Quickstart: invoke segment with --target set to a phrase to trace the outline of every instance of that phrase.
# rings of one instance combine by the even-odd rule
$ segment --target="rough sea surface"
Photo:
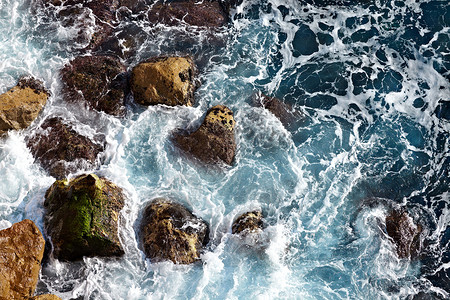
[[[32,0],[0,0],[0,94],[14,86],[22,74],[30,74],[44,81],[52,96],[38,119],[26,130],[10,133],[0,140],[0,229],[26,218],[32,219],[43,231],[43,204],[45,191],[55,181],[34,160],[24,140],[47,116],[60,116],[75,123],[77,131],[87,136],[106,135],[107,144],[102,166],[94,172],[108,178],[124,189],[128,199],[120,220],[120,235],[126,254],[118,259],[88,258],[74,264],[51,259],[43,266],[37,293],[52,292],[64,299],[425,299],[450,299],[450,6],[448,1],[405,0],[343,1],[339,4],[319,4],[334,1],[246,0],[233,11],[229,26],[215,32],[183,25],[168,27],[125,14],[120,30],[139,39],[139,48],[134,55],[124,56],[123,61],[130,68],[148,57],[165,54],[192,55],[199,66],[202,85],[196,93],[195,107],[139,107],[129,96],[126,117],[118,118],[68,104],[61,99],[59,70],[87,45],[76,39],[77,23],[65,28],[53,12],[40,7],[32,9]],[[187,266],[167,262],[155,263],[145,259],[136,234],[143,208],[150,200],[162,196],[181,202],[210,224],[210,242],[199,263]],[[193,129],[199,125],[207,109],[215,104],[225,104],[235,112],[237,152],[235,163],[231,167],[207,168],[183,155],[171,142],[172,132],[178,128]],[[399,259],[385,229],[385,217],[389,207],[403,207],[422,228],[423,251],[417,260]],[[286,129],[272,113],[252,104],[251,97],[257,91],[279,98],[306,114],[307,119]],[[267,226],[257,239],[244,240],[231,234],[231,222],[242,213],[252,209],[262,209]],[[93,18],[87,10],[85,23]]]

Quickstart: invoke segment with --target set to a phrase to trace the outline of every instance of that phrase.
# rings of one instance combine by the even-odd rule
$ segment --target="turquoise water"
[[[42,114],[27,130],[9,133],[0,143],[0,227],[4,228],[25,218],[33,219],[42,230],[44,193],[53,181],[33,158],[23,140],[48,116],[61,116],[77,124],[76,130],[88,136],[105,134],[107,142],[103,165],[96,172],[107,177],[123,188],[128,202],[121,213],[120,234],[126,255],[119,259],[86,258],[79,263],[66,263],[51,259],[42,269],[38,293],[51,292],[65,299],[411,299],[449,298],[450,290],[450,193],[449,182],[450,160],[449,138],[450,126],[450,7],[447,1],[365,1],[361,4],[319,5],[290,0],[245,1],[234,10],[228,27],[213,33],[198,28],[154,26],[129,14],[118,28],[135,36],[141,42],[137,54],[122,58],[129,69],[143,59],[160,54],[192,54],[199,66],[202,85],[196,93],[197,104],[193,107],[138,107],[129,97],[127,117],[118,118],[68,105],[61,99],[58,69],[80,53],[85,43],[76,39],[77,23],[67,29],[58,21],[54,12],[40,8],[30,9],[31,0],[0,0],[0,93],[15,85],[19,76],[27,73],[43,80],[52,95]],[[152,199],[161,196],[172,198],[186,205],[210,224],[210,242],[199,263],[188,266],[175,265],[170,262],[152,263],[140,251],[136,234],[143,207]],[[237,152],[235,163],[229,167],[211,169],[187,159],[171,142],[172,131],[181,128],[196,129],[208,107],[222,103],[235,111]],[[387,206],[405,206],[413,218],[423,226],[423,255],[417,260],[400,260],[385,233],[384,224]],[[307,119],[286,129],[270,112],[252,105],[251,97],[257,90],[279,98],[306,114]],[[244,211],[262,208],[267,226],[258,238],[243,240],[230,234],[232,221]],[[368,198],[384,198],[374,202]]]

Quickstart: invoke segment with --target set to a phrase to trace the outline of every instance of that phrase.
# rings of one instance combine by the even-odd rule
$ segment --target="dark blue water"
[[[111,179],[125,190],[129,200],[122,212],[121,235],[126,255],[116,260],[89,258],[76,264],[51,261],[42,271],[38,292],[50,291],[64,298],[107,299],[445,299],[450,296],[450,82],[450,6],[448,1],[308,1],[286,0],[245,1],[234,10],[228,27],[213,33],[197,28],[156,26],[133,16],[126,18],[119,27],[139,39],[140,47],[136,54],[122,58],[130,68],[146,57],[168,53],[193,56],[199,66],[202,85],[195,95],[199,102],[192,108],[138,107],[129,99],[128,115],[123,120],[92,111],[74,110],[61,100],[58,70],[86,46],[75,41],[76,26],[65,28],[50,10],[30,9],[30,0],[0,0],[0,93],[13,86],[21,74],[30,73],[44,81],[52,96],[43,113],[30,128],[22,132],[12,132],[0,142],[0,223],[4,227],[28,217],[42,227],[44,193],[53,181],[34,161],[24,142],[24,137],[49,115],[62,116],[78,124],[77,130],[85,135],[106,134],[108,144],[104,163],[97,172]],[[161,196],[171,197],[186,205],[211,225],[211,242],[200,263],[192,266],[178,266],[171,263],[150,263],[139,249],[136,234],[142,209],[150,199]],[[237,151],[236,163],[222,171],[208,169],[186,159],[172,143],[169,136],[178,128],[196,128],[208,107],[222,103],[235,111]],[[386,236],[384,220],[389,207],[405,207],[414,221],[422,226],[423,251],[418,259],[398,259],[393,242]],[[286,128],[275,116],[261,108],[252,106],[251,96],[257,91],[279,98],[306,114],[306,119]],[[240,214],[256,207],[263,210],[267,227],[257,239],[243,240],[231,235],[231,223]]]

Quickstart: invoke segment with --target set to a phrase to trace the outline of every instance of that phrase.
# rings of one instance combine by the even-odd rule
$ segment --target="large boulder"
[[[79,176],[71,180],[58,180],[46,191],[44,205],[45,209],[44,224],[46,232],[51,238],[54,256],[59,259],[72,261],[80,259],[84,256],[121,256],[124,252],[118,236],[118,225],[119,213],[124,205],[125,198],[121,189],[108,180],[93,174]]]
[[[33,295],[38,280],[41,262],[44,252],[45,242],[41,233],[35,224],[30,220],[26,220],[13,224],[10,228],[0,231],[0,299],[7,299],[11,300],[18,299],[25,299]]]
[[[409,215],[406,211],[395,209],[387,215],[385,220],[386,224],[386,229],[387,233],[394,243],[396,247],[396,251],[399,258],[416,258],[419,254],[421,246],[420,236],[422,231],[422,229],[420,225],[414,223],[413,219]]]
[[[216,105],[208,111],[204,120],[200,127],[194,132],[186,136],[180,134],[176,134],[175,139],[175,143],[183,150],[193,155],[202,161],[209,163],[215,163],[222,162],[231,165],[235,156],[236,147],[234,131],[235,123],[233,116],[233,112],[225,106],[221,105]]]
[[[241,215],[233,222],[232,227],[232,234],[240,234],[245,235],[251,233],[256,233],[261,231],[263,227],[262,212],[257,210],[255,211],[247,212]]]
[[[61,300],[61,298],[55,295],[51,294],[44,294],[42,295],[35,296],[31,298],[29,299],[31,300]]]
[[[300,122],[303,122],[306,118],[304,114],[298,110],[294,110],[293,107],[285,103],[279,99],[275,97],[270,97],[262,93],[254,93],[253,100],[256,105],[261,106],[270,111],[273,115],[279,119],[284,126],[288,129],[293,129],[294,125]]]
[[[28,76],[21,78],[16,86],[5,93],[0,95],[0,136],[10,130],[17,130],[27,128],[38,115],[44,106],[49,96],[43,85],[40,81]]]
[[[193,26],[198,26],[211,28],[215,28],[226,25],[228,21],[228,16],[219,1],[207,1],[185,0],[183,1],[162,1],[153,5],[148,14],[149,21],[154,24],[162,23],[170,26],[179,25],[182,21]]]
[[[206,245],[209,239],[209,232],[208,225],[202,220],[193,215],[190,211],[180,204],[163,199],[155,199],[146,208],[143,215],[140,232],[144,252],[147,257],[155,261],[171,260],[172,262],[182,264],[189,264],[194,262],[199,259],[201,248]]]
[[[188,106],[192,106],[194,102],[194,92],[196,88],[196,82],[195,78],[196,72],[196,68],[193,61],[190,57],[178,57],[174,56],[170,57],[163,56],[149,59],[135,66],[132,71],[131,84],[131,89],[136,102],[143,105],[151,105],[164,104],[170,106],[184,105]]]
[[[109,56],[80,56],[73,60],[61,70],[62,81],[64,85],[63,90],[65,100],[74,102],[79,101],[85,102],[88,107],[116,116],[121,116],[125,114],[125,108],[124,104],[127,87],[127,78],[125,74],[125,67],[117,58]]]
[[[30,149],[33,155],[50,174],[58,179],[64,178],[71,173],[76,171],[89,169],[95,166],[98,154],[104,150],[103,143],[95,142],[84,136],[79,134],[68,125],[64,123],[62,119],[58,117],[46,119],[39,129],[35,131],[31,137],[27,138],[27,145]]]

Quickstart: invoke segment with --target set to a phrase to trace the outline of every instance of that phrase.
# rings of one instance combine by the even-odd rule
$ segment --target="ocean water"
[[[0,140],[0,229],[26,218],[31,219],[43,230],[43,205],[45,190],[55,181],[34,160],[23,140],[48,116],[61,116],[75,124],[78,132],[91,137],[101,134],[106,136],[107,146],[101,158],[104,162],[95,172],[108,178],[124,189],[127,201],[120,218],[120,237],[126,253],[121,259],[85,258],[80,262],[68,263],[50,259],[42,268],[37,293],[53,293],[65,299],[449,299],[450,293],[450,7],[448,1],[340,1],[246,0],[233,11],[228,27],[213,31],[181,25],[174,27],[151,24],[123,9],[123,22],[115,29],[120,38],[133,36],[139,49],[121,57],[129,69],[145,58],[165,54],[192,55],[198,64],[201,87],[197,90],[195,107],[140,107],[128,96],[126,117],[118,118],[69,104],[62,100],[58,70],[83,51],[93,31],[93,17],[87,9],[81,22],[92,25],[86,32],[88,40],[77,39],[78,22],[65,27],[57,16],[57,9],[44,9],[30,0],[0,0],[0,94],[14,86],[21,75],[30,74],[42,80],[52,95],[38,119],[26,130],[10,133]],[[186,266],[169,262],[153,263],[143,257],[136,234],[143,208],[151,200],[162,195],[182,203],[210,224],[210,242],[198,263]],[[194,129],[199,125],[207,109],[216,104],[228,105],[235,113],[237,153],[233,166],[209,168],[187,158],[172,143],[170,137],[176,129]],[[398,259],[393,244],[386,235],[384,220],[389,207],[403,207],[423,229],[421,256],[416,260]],[[306,118],[286,129],[272,113],[252,104],[251,97],[258,91],[279,98],[305,114]],[[266,227],[258,237],[244,239],[231,235],[231,224],[242,212],[262,208]]]

